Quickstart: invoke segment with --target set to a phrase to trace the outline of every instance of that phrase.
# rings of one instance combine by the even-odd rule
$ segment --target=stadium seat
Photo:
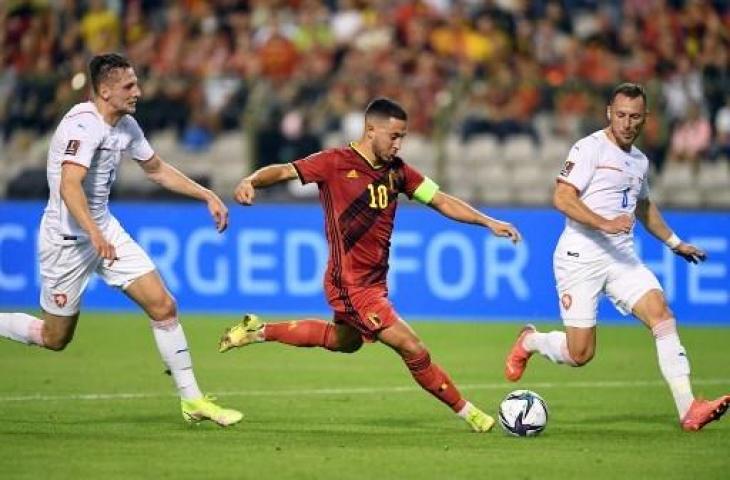
[[[526,186],[515,189],[514,195],[517,202],[523,205],[536,206],[549,204],[553,192],[552,185],[535,185],[530,187]]]
[[[725,159],[714,162],[704,162],[700,164],[700,169],[697,175],[697,187],[702,190],[709,189],[730,189],[730,163]]]
[[[727,210],[730,209],[730,188],[726,188],[722,189],[716,189],[705,192],[703,192],[703,198],[706,205],[711,208]]]
[[[437,151],[434,144],[421,134],[412,134],[407,137],[399,154],[407,163],[412,165],[424,174],[433,177],[435,173]]]
[[[532,162],[534,163],[537,159],[538,155],[538,151],[535,146],[532,139],[526,135],[507,136],[502,148],[502,158],[506,161],[511,163]]]
[[[689,188],[693,188],[695,185],[695,176],[691,165],[687,163],[676,163],[670,162],[665,165],[659,180],[659,182],[664,189],[675,190]]]
[[[557,137],[553,137],[544,140],[539,149],[539,153],[538,158],[541,163],[553,166],[557,172],[565,161],[569,152],[571,145],[569,141]]]
[[[701,206],[702,202],[702,194],[699,190],[692,188],[684,188],[680,189],[676,189],[672,190],[671,194],[665,196],[665,204],[673,207],[692,208],[697,208]]]
[[[474,167],[481,165],[500,161],[503,154],[501,147],[494,136],[485,134],[476,135],[464,146],[464,158],[468,164]]]
[[[286,184],[287,191],[290,195],[296,199],[314,199],[318,197],[318,188],[316,183],[311,183],[306,185],[302,185],[300,181],[291,181]]]

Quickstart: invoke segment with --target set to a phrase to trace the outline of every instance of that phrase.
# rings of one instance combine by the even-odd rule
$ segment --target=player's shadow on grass
[[[122,425],[126,426],[131,425],[138,425],[173,426],[177,424],[187,426],[182,419],[177,416],[168,414],[156,414],[142,415],[132,412],[114,412],[114,415],[104,415],[102,414],[89,416],[79,417],[72,415],[55,414],[33,419],[9,419],[3,420],[3,425],[50,425],[54,427],[73,426],[87,426]]]
[[[573,421],[562,420],[564,431],[580,430],[583,434],[591,433],[604,438],[615,436],[617,441],[629,434],[634,437],[644,436],[650,439],[659,432],[680,432],[679,423],[676,418],[666,414],[640,415],[630,413],[625,415],[602,415],[586,417]]]

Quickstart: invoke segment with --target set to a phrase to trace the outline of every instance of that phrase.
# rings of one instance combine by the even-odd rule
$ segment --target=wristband
[[[667,238],[664,242],[669,248],[673,250],[677,248],[682,242],[682,240],[675,234],[677,233],[672,233],[669,238]]]

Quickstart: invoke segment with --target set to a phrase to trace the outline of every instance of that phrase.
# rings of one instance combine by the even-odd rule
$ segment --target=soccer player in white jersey
[[[186,338],[178,319],[175,301],[164,285],[150,258],[127,233],[107,209],[110,189],[123,156],[134,159],[150,179],[169,190],[206,202],[219,233],[228,226],[228,209],[214,193],[198,184],[164,161],[152,150],[138,124],[132,116],[141,93],[135,71],[127,59],[117,54],[96,55],[90,62],[89,71],[94,94],[92,101],[77,104],[62,119],[53,136],[48,154],[47,171],[50,195],[41,223],[39,243],[40,272],[42,281],[40,303],[43,311],[40,319],[23,313],[0,313],[0,336],[57,351],[63,350],[72,339],[79,316],[81,297],[94,271],[109,285],[119,288],[148,314],[158,349],[178,389],[183,417],[188,422],[211,420],[222,426],[234,424],[241,420],[242,414],[235,410],[222,408],[201,393],[194,375]]]
[[[683,241],[668,227],[656,205],[650,200],[647,182],[648,158],[632,144],[641,132],[647,114],[646,95],[641,85],[625,83],[614,88],[607,109],[608,126],[580,140],[573,146],[557,179],[554,200],[555,207],[567,216],[566,225],[554,252],[554,267],[561,315],[566,331],[539,332],[530,324],[523,328],[506,359],[505,374],[508,380],[516,381],[521,378],[531,355],[536,351],[555,363],[581,367],[592,359],[595,351],[597,303],[600,295],[605,293],[621,313],[634,315],[650,329],[654,337],[660,370],[672,393],[682,428],[687,431],[695,431],[724,414],[730,404],[730,394],[714,400],[694,398],[691,387],[689,362],[678,335],[673,314],[668,307],[661,287],[655,276],[640,260],[634,250],[633,233],[634,217],[638,219],[650,233],[687,261],[694,263],[705,260],[705,252]]]

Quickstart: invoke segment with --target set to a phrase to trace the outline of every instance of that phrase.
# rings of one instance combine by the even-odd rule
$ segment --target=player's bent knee
[[[591,353],[576,355],[571,354],[571,358],[574,362],[574,366],[579,367],[583,366],[587,364],[592,360],[594,356],[592,352]]]
[[[363,346],[363,341],[361,337],[352,337],[341,341],[339,346],[338,351],[342,353],[353,353],[359,350]]]
[[[343,353],[353,353],[359,350],[363,343],[363,338],[359,331],[349,327],[339,325],[335,327],[336,329],[336,338],[337,346],[336,351]]]
[[[644,315],[647,316],[650,323],[654,324],[668,319],[673,318],[673,313],[669,307],[663,293],[659,290],[652,290],[646,295],[643,308],[644,310]]]
[[[175,299],[169,295],[165,295],[152,304],[148,308],[149,313],[153,320],[158,321],[163,321],[177,316],[177,305]]]
[[[44,341],[43,348],[53,351],[63,351],[73,338],[73,335],[44,335]]]
[[[593,359],[595,351],[590,345],[569,345],[566,353],[569,355],[568,362],[574,366],[579,367],[583,366],[587,364]]]

